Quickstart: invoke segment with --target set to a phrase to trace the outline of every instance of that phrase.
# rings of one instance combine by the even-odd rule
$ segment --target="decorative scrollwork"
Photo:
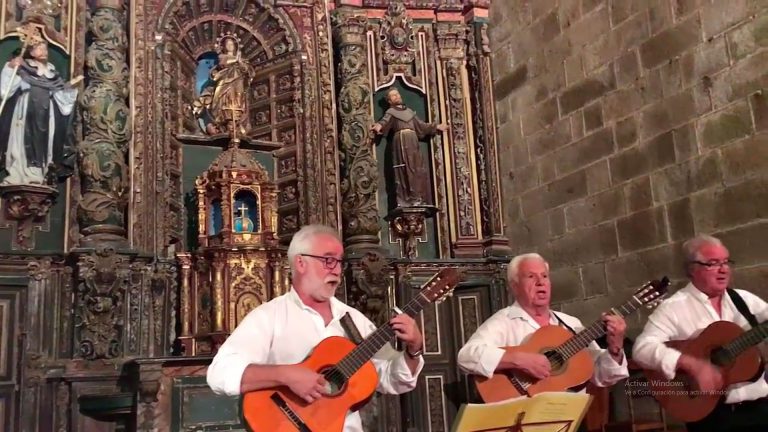
[[[80,256],[78,260],[78,283],[75,295],[75,331],[76,357],[92,360],[116,358],[122,354],[123,329],[125,325],[123,306],[131,273],[128,258],[117,254],[112,247],[99,247],[94,253]]]
[[[83,94],[82,100],[84,133],[85,137],[80,146],[79,159],[82,195],[77,214],[83,238],[82,245],[91,245],[99,241],[108,241],[120,244],[125,242],[125,226],[124,215],[126,203],[126,180],[129,175],[126,158],[131,126],[131,114],[126,102],[129,93],[128,66],[126,60],[127,38],[124,26],[125,18],[122,1],[97,2],[92,11],[89,29],[92,39],[86,55],[89,83]]]
[[[49,224],[49,212],[55,201],[58,191],[51,187],[39,185],[5,185],[0,188],[0,193],[2,197],[4,210],[0,216],[0,227],[14,227],[15,234],[12,240],[12,249],[32,250],[35,246],[33,232],[35,228],[47,231]]]
[[[369,115],[370,91],[365,50],[365,32],[367,20],[366,15],[343,9],[334,12],[333,19],[334,34],[340,54],[339,80],[341,87],[339,94],[339,107],[341,122],[341,172],[342,176],[341,189],[344,199],[342,206],[344,232],[349,248],[369,248],[378,244],[379,223],[376,196],[378,185],[378,171],[372,151],[372,144],[368,137],[368,132],[371,120]]]
[[[404,5],[401,1],[392,1],[389,5],[379,32],[379,38],[382,43],[382,54],[384,62],[389,65],[409,65],[414,61],[416,52],[414,35],[412,25],[412,20],[406,13],[406,9]]]
[[[353,272],[353,282],[350,286],[348,294],[351,305],[362,312],[378,326],[384,323],[388,318],[388,291],[389,283],[388,272],[389,262],[379,251],[366,251],[359,263],[359,268]]]

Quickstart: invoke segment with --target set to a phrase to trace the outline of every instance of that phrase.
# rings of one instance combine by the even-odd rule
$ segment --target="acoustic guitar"
[[[551,366],[550,376],[539,381],[524,372],[513,370],[498,372],[489,378],[477,375],[473,377],[478,393],[484,402],[489,403],[522,396],[529,396],[548,391],[562,391],[583,385],[591,378],[594,370],[594,360],[586,349],[592,342],[606,334],[605,326],[602,319],[598,319],[588,327],[574,335],[564,327],[553,325],[542,327],[532,334],[526,342],[520,345],[503,348],[508,352],[540,353],[546,356]],[[660,302],[666,294],[670,279],[664,277],[661,281],[655,280],[648,283],[639,289],[621,306],[611,309],[609,313],[625,317],[644,306],[651,308]]]
[[[710,414],[724,394],[722,390],[730,385],[754,380],[761,375],[763,369],[761,355],[756,345],[768,337],[768,321],[746,332],[735,323],[726,321],[716,321],[703,330],[698,336],[687,340],[665,342],[667,346],[674,348],[685,354],[703,359],[707,359],[721,370],[724,385],[720,390],[706,393],[698,390],[694,379],[681,371],[677,372],[674,379],[668,381],[662,373],[651,370],[644,370],[651,393],[667,413],[684,422],[692,422],[700,420]]]
[[[323,375],[328,384],[328,393],[310,404],[284,386],[259,390],[247,393],[241,397],[241,411],[244,424],[253,432],[311,432],[342,431],[347,413],[360,408],[371,398],[378,384],[378,374],[371,360],[380,349],[396,337],[391,325],[387,323],[372,333],[357,346],[346,338],[334,336],[326,338],[317,345],[306,359],[300,364]],[[432,302],[439,302],[450,295],[463,276],[463,272],[454,268],[447,268],[440,271],[427,281],[420,292],[403,308],[403,312],[415,318],[426,305]]]

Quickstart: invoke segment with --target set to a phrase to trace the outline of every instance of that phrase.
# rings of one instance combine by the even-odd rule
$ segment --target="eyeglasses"
[[[300,254],[300,255],[314,258],[323,261],[324,269],[331,270],[335,269],[338,264],[341,264],[342,269],[346,268],[346,264],[343,259],[339,259],[332,256],[320,256],[309,254]]]
[[[729,260],[721,261],[702,262],[700,261],[691,261],[692,264],[696,264],[700,265],[704,267],[709,271],[713,271],[721,268],[725,266],[731,267],[736,263],[732,260],[728,259]]]

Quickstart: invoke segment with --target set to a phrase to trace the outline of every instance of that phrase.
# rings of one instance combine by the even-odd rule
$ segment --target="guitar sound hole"
[[[565,364],[565,360],[561,354],[556,351],[552,350],[550,351],[546,351],[544,354],[550,362],[553,374],[557,372],[562,369]]]
[[[334,367],[323,369],[321,372],[327,382],[326,394],[329,396],[334,396],[340,393],[346,383],[347,379],[341,371]]]

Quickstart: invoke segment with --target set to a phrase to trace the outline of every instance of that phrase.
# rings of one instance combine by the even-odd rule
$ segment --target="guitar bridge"
[[[294,425],[298,430],[300,432],[312,432],[310,428],[304,422],[288,405],[279,393],[273,393],[270,397],[272,400],[278,407]]]

